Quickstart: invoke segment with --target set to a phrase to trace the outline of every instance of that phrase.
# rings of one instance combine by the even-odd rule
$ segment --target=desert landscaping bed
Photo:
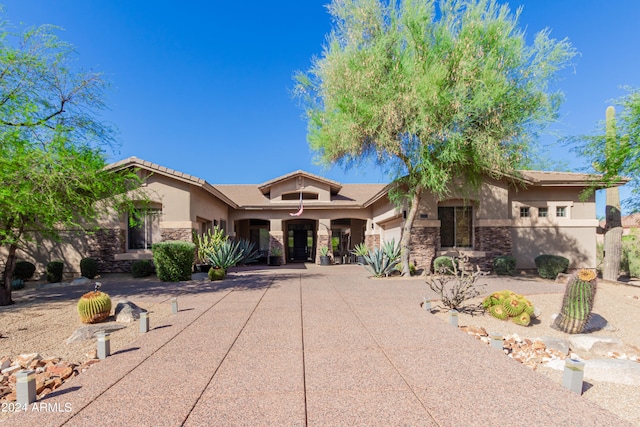
[[[563,293],[543,294],[531,294],[526,296],[541,313],[528,327],[518,325],[509,320],[503,321],[488,315],[471,315],[460,312],[458,319],[460,329],[479,339],[485,345],[489,345],[489,333],[499,333],[503,335],[505,357],[510,357],[561,384],[563,371],[558,369],[564,365],[564,359],[571,356],[587,361],[583,391],[583,397],[635,424],[640,426],[640,408],[637,404],[637,398],[640,394],[637,373],[640,368],[640,335],[637,330],[640,313],[640,287],[632,284],[623,284],[599,281],[593,311],[597,329],[584,335],[591,337],[601,337],[604,341],[593,346],[589,351],[569,345],[569,351],[565,352],[548,347],[543,341],[551,342],[550,338],[568,342],[572,336],[552,328],[552,315],[561,309]],[[638,370],[628,374],[610,375],[606,381],[589,379],[589,362],[598,359],[617,359],[633,368],[632,362],[638,364]],[[434,302],[433,314],[448,322],[448,310]],[[480,303],[482,298],[468,301],[472,304]]]
[[[81,325],[76,308],[77,298],[58,298],[42,297],[39,292],[32,289],[24,293],[16,292],[15,296],[19,303],[9,307],[0,307],[0,315],[3,319],[0,342],[0,360],[21,361],[23,365],[37,369],[40,374],[39,395],[43,396],[61,385],[65,380],[81,373],[95,363],[95,339],[66,344],[67,339]],[[568,339],[568,335],[551,328],[551,315],[561,309],[562,293],[532,294],[527,295],[540,312],[539,317],[527,328],[508,321],[502,321],[487,315],[458,315],[461,329],[479,338],[478,345],[488,345],[487,333],[500,332],[504,337],[505,357],[511,357],[557,382],[562,382],[562,372],[545,366],[548,361],[565,359],[567,355],[549,348],[540,340],[546,337]],[[591,352],[572,349],[568,351],[584,359],[618,358],[636,363],[640,354],[640,337],[636,330],[640,308],[640,287],[600,281],[593,311],[598,318],[606,320],[607,326],[588,334],[592,336],[618,339],[621,343],[607,346]],[[636,401],[640,391],[640,386],[620,383],[621,378],[611,378],[611,381],[594,381],[586,379],[582,396],[640,426],[640,410]],[[133,296],[129,299],[151,313],[154,326],[171,316],[171,309],[165,297],[146,298]],[[111,352],[115,353],[130,346],[139,336],[138,322],[134,322],[111,334]],[[9,387],[4,391],[0,390],[0,402],[12,399],[10,383],[16,379],[11,375],[2,375],[0,386]],[[435,308],[433,313],[447,323],[447,310]],[[494,278],[488,279],[499,283],[508,289],[509,279]],[[544,390],[532,390],[531,393],[544,393]],[[115,297],[112,303],[116,304],[119,298]],[[111,319],[106,324],[116,323]]]

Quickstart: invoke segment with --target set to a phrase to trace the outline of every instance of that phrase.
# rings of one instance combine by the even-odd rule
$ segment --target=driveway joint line
[[[385,350],[363,321],[351,304],[347,300],[332,281],[331,285],[335,291],[347,306],[352,313],[353,313],[375,343],[377,347],[382,353],[405,384],[432,420],[437,426],[441,425],[434,417],[424,403],[416,393],[407,380],[402,374],[393,362]]]
[[[210,377],[209,380],[202,390],[197,398],[189,410],[182,423],[181,422],[181,427],[183,427],[191,415],[196,406],[201,400],[203,395],[210,385],[218,371],[227,358],[231,350],[232,350],[238,339],[242,333],[269,289],[277,276],[273,276],[269,284],[265,289],[257,302],[249,314],[246,320],[242,326],[231,344],[228,348],[223,357],[218,364],[218,365]]]
[[[227,292],[223,297],[218,300],[189,323],[175,333],[172,337],[125,373],[124,375],[96,396],[89,402],[83,406],[60,425],[63,426],[68,423],[85,409],[95,402],[99,398],[122,381],[132,372],[170,343],[181,333],[189,327],[212,309],[234,291],[233,289]]]

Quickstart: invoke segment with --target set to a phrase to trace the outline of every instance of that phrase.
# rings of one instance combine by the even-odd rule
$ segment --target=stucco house
[[[163,240],[192,240],[192,230],[201,233],[215,226],[222,228],[232,238],[244,238],[253,241],[266,255],[276,246],[283,250],[283,263],[318,261],[320,247],[329,246],[334,263],[347,263],[353,260],[349,250],[362,241],[371,248],[391,239],[399,240],[406,212],[389,201],[387,184],[344,184],[299,170],[261,184],[241,185],[214,185],[200,178],[133,157],[109,165],[110,169],[136,168],[144,180],[144,188],[151,201],[151,208],[140,225],[132,227],[125,216],[106,216],[96,232],[86,235],[67,235],[67,242],[60,244],[41,242],[38,247],[19,255],[23,258],[43,264],[53,259],[63,259],[67,263],[66,271],[78,271],[79,259],[89,256],[98,259],[101,271],[109,272],[128,271],[134,259],[152,259],[151,244]],[[598,224],[594,197],[582,201],[579,196],[592,178],[588,174],[523,171],[518,179],[486,179],[479,190],[470,195],[454,195],[442,201],[425,194],[414,224],[411,242],[411,260],[420,269],[430,269],[434,257],[459,249],[469,255],[472,261],[487,267],[497,255],[514,255],[519,269],[535,268],[534,257],[544,253],[558,254],[570,258],[572,268],[596,266],[596,232]]]

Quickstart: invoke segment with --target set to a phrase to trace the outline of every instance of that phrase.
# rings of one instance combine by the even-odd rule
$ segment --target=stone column
[[[330,219],[318,219],[318,225],[316,242],[316,246],[315,263],[320,265],[320,249],[325,246],[329,248],[328,256],[332,256],[331,233],[330,225],[331,223]]]
[[[279,250],[281,254],[281,260],[282,264],[286,264],[285,247],[284,233],[282,227],[282,219],[271,219],[270,222],[270,229],[269,233],[270,237],[269,248],[269,252],[268,256],[274,256],[271,252]]]

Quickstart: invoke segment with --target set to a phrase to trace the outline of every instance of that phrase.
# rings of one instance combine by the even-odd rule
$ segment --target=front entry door
[[[306,261],[309,257],[308,236],[308,230],[293,230],[293,252],[292,256],[294,261]]]

